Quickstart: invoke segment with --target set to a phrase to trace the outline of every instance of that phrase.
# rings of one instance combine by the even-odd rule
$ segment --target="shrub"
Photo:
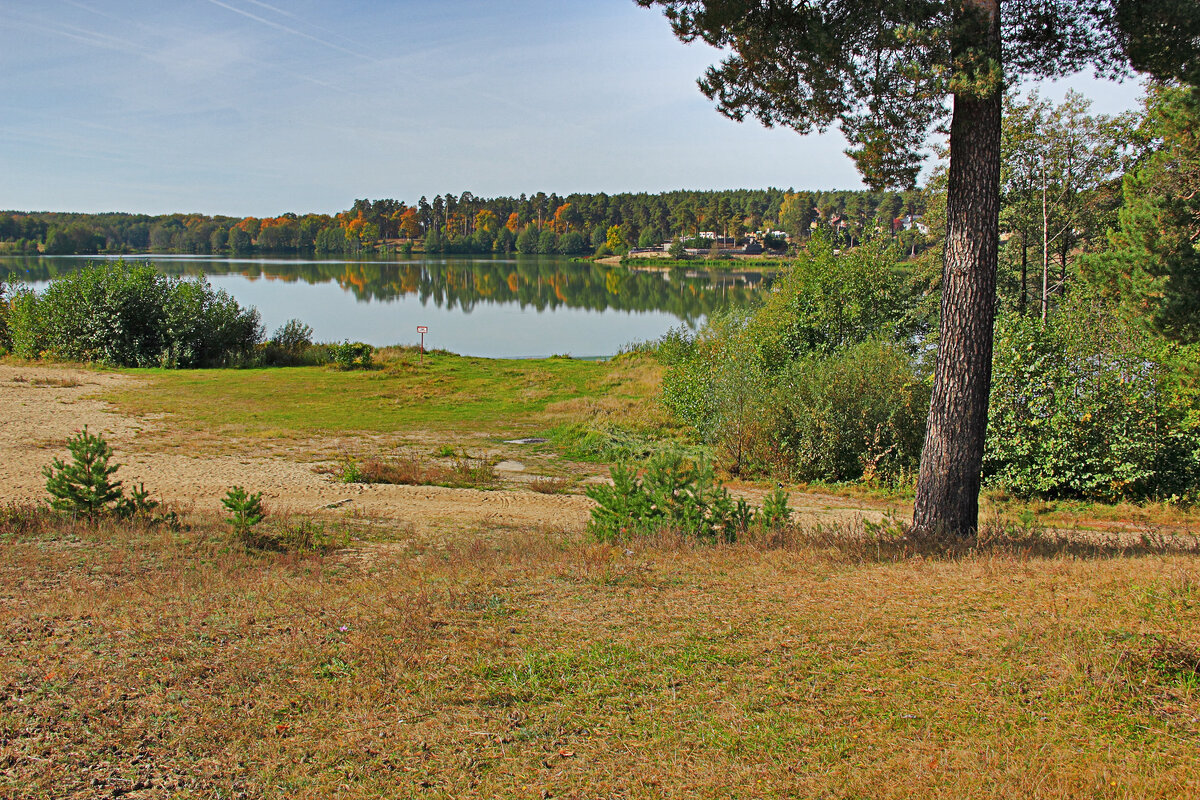
[[[371,362],[374,351],[374,347],[366,343],[346,341],[340,344],[330,345],[330,355],[334,364],[340,369],[347,370],[358,368],[367,369],[371,366]]]
[[[807,250],[791,269],[780,278],[762,305],[746,324],[766,367],[775,371],[799,357],[813,353],[828,353],[870,340],[908,343],[915,332],[909,313],[910,298],[898,287],[894,278],[895,254],[876,245],[866,245],[836,256],[830,242],[821,236],[813,236]]]
[[[206,281],[169,278],[149,265],[134,265],[121,261],[92,265],[53,281],[40,296],[26,289],[13,296],[10,324],[13,352],[25,358],[52,357],[127,367],[167,366],[172,367],[216,366],[235,362],[248,356],[262,337],[257,310],[241,308],[226,292],[212,289]]]
[[[920,359],[908,349],[914,337],[908,299],[891,284],[892,255],[877,248],[864,247],[837,258],[828,242],[817,237],[809,251],[756,310],[716,313],[697,337],[664,337],[659,356],[668,366],[663,382],[664,405],[714,447],[719,464],[734,474],[777,472],[799,480],[902,479],[917,463],[924,433],[928,396]]]
[[[762,510],[755,512],[744,499],[731,497],[727,489],[716,481],[711,466],[706,463],[696,464],[677,454],[666,453],[653,457],[647,462],[644,477],[639,479],[635,468],[625,462],[611,467],[613,486],[593,486],[586,493],[597,502],[588,525],[589,532],[600,541],[620,540],[632,535],[650,533],[662,529],[673,529],[705,541],[732,542],[753,525],[780,524],[790,518],[786,495],[781,493],[772,496]]]
[[[196,280],[169,280],[165,310],[167,347],[159,360],[162,365],[171,368],[227,365],[240,362],[251,354],[263,336],[257,309],[242,309],[235,300],[222,290],[213,290],[204,279]]]
[[[11,352],[20,357],[34,359],[41,356],[47,339],[44,309],[39,305],[37,295],[29,289],[22,287],[15,290],[8,304],[8,339]]]
[[[1043,323],[1039,318],[1007,315],[998,319],[984,476],[991,485],[1025,498],[1075,498],[1107,501],[1193,498],[1200,487],[1200,399],[1194,386],[1197,350],[1169,343],[1136,322],[1122,319],[1111,304],[1089,295],[1080,287]]]
[[[917,466],[924,437],[929,400],[929,384],[921,378],[913,358],[897,344],[869,340],[828,354],[813,354],[798,360],[781,373],[768,406],[776,423],[769,440],[779,448],[770,453],[782,470],[796,479],[806,481],[841,481],[858,480],[891,482],[908,478]]]
[[[296,319],[291,319],[275,330],[263,349],[261,362],[268,365],[296,365],[313,362],[318,354],[310,352],[314,349],[311,327]]]
[[[719,463],[735,475],[763,471],[770,468],[773,459],[769,457],[770,420],[766,412],[772,379],[764,369],[755,344],[746,332],[747,315],[740,310],[715,315],[694,343],[690,357],[682,347],[675,354],[681,358],[665,375],[663,382],[663,402],[672,413],[696,430],[704,441],[715,445]]]
[[[652,352],[659,362],[667,366],[673,366],[685,362],[695,354],[697,343],[697,337],[689,332],[683,325],[668,330],[659,340],[634,349]]]
[[[290,319],[273,333],[270,342],[288,353],[297,354],[304,349],[312,345],[312,328],[297,319]]]

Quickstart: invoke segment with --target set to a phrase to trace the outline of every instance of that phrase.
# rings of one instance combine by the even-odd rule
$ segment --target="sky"
[[[335,213],[359,198],[390,197],[413,204],[422,196],[469,191],[478,196],[741,188],[854,189],[862,185],[837,131],[809,136],[724,119],[698,90],[694,81],[720,54],[704,45],[676,41],[660,12],[641,8],[631,0],[295,0],[0,0],[0,209],[273,216],[289,211]],[[1051,98],[1074,86],[1095,101],[1095,112],[1112,113],[1137,106],[1138,85],[1101,83],[1082,77],[1042,89]]]

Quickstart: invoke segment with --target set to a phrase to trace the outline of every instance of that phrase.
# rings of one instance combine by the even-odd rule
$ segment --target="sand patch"
[[[84,425],[107,438],[122,466],[116,475],[128,485],[143,482],[154,497],[181,508],[205,512],[222,512],[220,500],[233,484],[262,494],[269,512],[332,516],[349,514],[362,518],[411,524],[417,528],[488,525],[521,527],[538,526],[579,531],[585,526],[595,502],[581,494],[549,494],[521,488],[539,477],[522,462],[507,459],[495,467],[512,487],[493,491],[424,486],[346,484],[316,470],[328,463],[329,448],[349,450],[369,437],[318,438],[292,447],[258,447],[258,454],[246,454],[245,442],[227,441],[222,455],[220,434],[210,434],[203,447],[187,448],[186,443],[170,450],[138,446],[140,442],[179,438],[169,419],[133,417],[119,413],[96,396],[110,390],[136,388],[140,379],[127,375],[61,367],[0,365],[0,502],[35,502],[47,498],[42,470],[54,457],[67,458],[65,439]],[[799,520],[807,523],[883,519],[883,512],[831,497],[801,494],[790,500]],[[762,502],[764,491],[749,488],[736,492],[756,504]],[[608,480],[603,476],[591,476],[583,480],[583,487]]]
[[[133,445],[140,434],[151,436],[169,425],[169,420],[129,418],[94,396],[105,391],[136,387],[139,379],[125,375],[57,367],[0,365],[0,491],[0,502],[33,502],[46,498],[42,468],[56,456],[66,458],[65,439],[86,424],[90,431],[103,434],[116,451],[116,460],[122,465],[116,476],[127,483],[144,482],[154,497],[201,511],[220,511],[220,499],[232,484],[262,492],[269,511],[309,514],[352,514],[424,525],[465,524],[541,525],[577,530],[586,523],[593,501],[578,495],[549,496],[527,491],[484,491],[438,487],[343,484],[313,471],[317,464],[277,454],[266,456],[189,454],[185,452],[141,452]]]

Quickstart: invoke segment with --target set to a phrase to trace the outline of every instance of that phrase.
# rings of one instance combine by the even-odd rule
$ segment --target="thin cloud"
[[[307,22],[299,16],[288,11],[258,0],[246,0],[244,1],[295,21],[310,28],[318,27]],[[325,35],[333,37],[352,44],[357,44],[354,40],[330,31],[322,31]]]
[[[281,9],[259,0],[245,0],[253,5],[266,9],[280,15],[303,22],[299,17],[285,10]]]
[[[207,0],[207,2],[270,27],[313,42],[334,50],[344,53],[363,60],[369,63],[378,63],[375,59],[320,38],[303,32],[291,27],[262,17],[218,0]],[[256,5],[265,5],[260,2]]]
[[[65,4],[87,12],[113,21],[122,22],[119,18],[99,10],[94,7],[72,0],[61,0]]]
[[[21,20],[16,20],[15,24],[43,33],[69,39],[100,48],[130,53],[141,52],[134,43],[104,34],[60,23],[50,23],[40,20],[28,18]]]

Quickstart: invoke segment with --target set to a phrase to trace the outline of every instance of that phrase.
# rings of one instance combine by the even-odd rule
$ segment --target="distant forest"
[[[657,248],[674,240],[695,240],[705,234],[741,244],[756,233],[760,241],[773,232],[786,234],[795,242],[824,227],[836,240],[852,244],[871,234],[895,237],[914,247],[921,236],[913,221],[923,213],[925,200],[922,192],[796,191],[771,188],[763,190],[677,191],[655,194],[584,194],[481,198],[468,193],[423,197],[412,207],[395,199],[356,200],[350,209],[334,215],[287,213],[271,218],[171,214],[165,215],[0,211],[0,253],[88,254],[113,253],[251,254],[266,253],[364,254],[385,251],[444,253],[558,253],[574,255],[624,253],[633,248]]]

